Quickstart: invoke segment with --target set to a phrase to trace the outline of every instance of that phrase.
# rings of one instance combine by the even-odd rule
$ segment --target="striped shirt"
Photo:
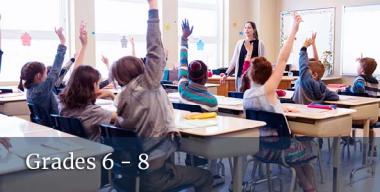
[[[203,85],[190,81],[188,77],[188,40],[182,39],[181,43],[180,60],[179,78],[180,78],[178,89],[180,96],[180,102],[187,104],[200,105],[203,110],[208,111],[218,111],[218,105],[217,100],[215,96],[208,92],[207,88]]]
[[[353,93],[364,94],[368,94],[368,96],[373,97],[379,97],[380,95],[379,82],[372,76],[361,75],[357,77],[356,77],[354,81],[350,91]]]

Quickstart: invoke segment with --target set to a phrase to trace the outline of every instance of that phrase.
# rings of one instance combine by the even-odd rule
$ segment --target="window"
[[[64,26],[67,35],[68,30],[66,21],[67,15],[67,0],[11,0],[0,0],[0,5],[2,36],[2,49],[4,52],[0,75],[0,81],[4,82],[19,81],[21,67],[28,61],[41,61],[47,66],[52,65],[56,52],[59,41],[54,32],[54,27]],[[23,46],[21,36],[25,33],[29,34],[31,38],[30,46]]]
[[[350,7],[345,7],[343,20],[342,53],[342,71],[344,75],[357,75],[357,70],[358,64],[355,60],[363,55],[363,57],[371,57],[375,59],[380,62],[379,46],[380,40],[380,25],[377,25],[378,22],[378,18],[380,18],[380,5],[372,5],[368,6]],[[379,66],[374,74],[379,74],[380,70]]]
[[[217,0],[178,0],[178,15],[179,37],[179,44],[180,42],[180,38],[182,34],[181,25],[182,20],[186,18],[191,23],[189,24],[194,26],[194,31],[192,35],[189,40],[189,61],[196,60],[202,60],[207,64],[209,68],[213,69],[217,68],[222,67],[222,39],[223,32],[222,21],[222,11],[223,1]]]
[[[96,48],[96,57],[97,63],[100,63],[102,55],[108,57],[111,63],[116,60],[124,56],[133,54],[128,40],[131,36],[135,39],[136,49],[136,57],[145,57],[146,51],[146,40],[147,21],[148,17],[147,13],[148,7],[146,1],[136,0],[96,0],[95,4]],[[108,71],[104,65],[101,64],[96,66],[101,72],[103,77],[108,76]],[[128,42],[127,46],[123,48],[122,42]],[[124,36],[127,41],[122,40]]]

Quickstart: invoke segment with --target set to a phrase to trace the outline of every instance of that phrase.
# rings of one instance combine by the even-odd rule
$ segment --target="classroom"
[[[257,191],[282,192],[380,192],[380,161],[377,151],[380,140],[380,68],[377,63],[380,59],[380,25],[376,25],[380,16],[380,0],[32,0],[0,0],[0,192],[42,191],[105,192],[253,192]]]

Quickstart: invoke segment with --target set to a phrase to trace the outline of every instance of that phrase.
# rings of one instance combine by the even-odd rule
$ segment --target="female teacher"
[[[244,61],[248,58],[263,57],[265,54],[265,50],[264,45],[259,39],[258,33],[255,22],[247,21],[244,27],[245,39],[239,40],[236,45],[233,56],[228,69],[225,76],[222,77],[221,82],[223,84],[234,69],[235,71],[235,75],[236,81],[235,85],[236,87],[236,91],[239,91],[241,86],[241,79],[243,72],[243,67]]]

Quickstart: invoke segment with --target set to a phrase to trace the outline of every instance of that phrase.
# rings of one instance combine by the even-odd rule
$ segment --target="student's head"
[[[312,73],[312,78],[317,81],[321,80],[325,72],[325,68],[323,64],[321,62],[314,59],[310,59],[308,64],[311,75]]]
[[[23,91],[25,87],[27,89],[28,89],[34,84],[38,84],[45,81],[47,77],[47,72],[46,68],[44,64],[39,62],[28,62],[22,67],[21,71],[20,80],[18,88]],[[23,82],[24,80],[24,84]]]
[[[359,62],[358,73],[360,75],[372,75],[375,71],[377,67],[377,63],[375,59],[366,57],[367,58],[361,58],[357,61]]]
[[[101,75],[97,70],[90,66],[80,66],[74,70],[69,80],[65,89],[60,95],[60,102],[65,105],[65,107],[72,109],[75,108],[82,108],[90,104],[94,104],[96,100],[97,96],[96,94],[99,89],[99,82],[101,79]]]
[[[131,81],[140,75],[144,73],[144,65],[143,61],[139,58],[138,58],[131,56],[127,56],[121,58],[112,65],[111,70],[111,77],[112,79],[117,81],[120,86],[124,86],[128,84]]]
[[[189,66],[188,71],[189,69],[189,79],[193,82],[203,85],[205,85],[208,79],[208,68],[206,64],[203,61],[197,60],[190,62]]]
[[[258,40],[259,38],[258,32],[256,26],[256,24],[255,23],[251,21],[247,21],[244,26],[244,31],[246,38],[252,38]]]
[[[258,57],[254,59],[253,60],[249,70],[249,78],[255,83],[260,85],[264,85],[268,79],[269,79],[272,74],[272,64],[264,57]]]

